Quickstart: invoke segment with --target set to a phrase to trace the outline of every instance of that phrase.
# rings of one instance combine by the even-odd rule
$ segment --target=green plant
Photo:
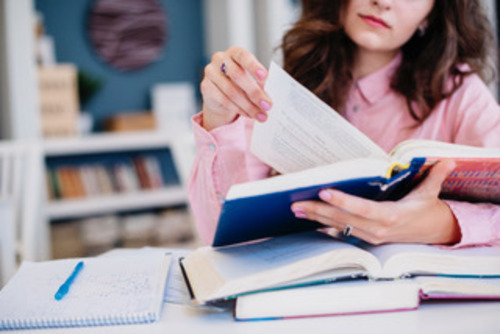
[[[93,98],[102,87],[105,81],[101,78],[84,70],[78,69],[78,92],[79,96],[80,104],[82,108]]]

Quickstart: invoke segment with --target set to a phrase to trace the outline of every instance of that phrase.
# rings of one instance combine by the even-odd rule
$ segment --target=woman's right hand
[[[238,47],[232,47],[223,52],[218,52],[213,55],[211,61],[205,68],[205,75],[201,85],[201,91],[203,99],[203,127],[209,131],[215,128],[233,122],[239,115],[263,122],[267,119],[267,112],[271,107],[271,100],[263,89],[268,73],[266,69],[250,52]]]

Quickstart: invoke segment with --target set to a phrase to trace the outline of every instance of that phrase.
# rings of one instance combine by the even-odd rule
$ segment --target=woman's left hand
[[[404,242],[431,244],[450,244],[459,242],[461,235],[457,221],[448,205],[438,198],[442,183],[448,174],[453,170],[455,163],[450,160],[437,163],[430,171],[426,179],[416,188],[405,197],[397,201],[376,202],[331,189],[322,190],[319,195],[322,201],[311,201],[295,202],[292,206],[292,210],[297,217],[316,221],[341,231],[347,226],[351,226],[352,235],[373,244]]]

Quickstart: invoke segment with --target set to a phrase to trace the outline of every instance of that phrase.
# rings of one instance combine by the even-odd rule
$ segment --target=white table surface
[[[230,312],[221,312],[174,304],[164,304],[161,320],[157,323],[136,325],[38,330],[28,331],[13,331],[13,333],[35,333],[39,334],[52,333],[105,333],[109,334],[118,333],[122,334],[131,333],[180,333],[184,334],[197,333],[295,333],[307,334],[311,332],[318,333],[384,333],[411,334],[415,333],[438,334],[450,333],[457,334],[500,333],[500,301],[480,302],[461,301],[447,302],[439,302],[433,301],[422,304],[418,310],[412,311],[359,315],[283,320],[240,322],[234,320]]]
[[[463,300],[449,301],[424,301],[418,310],[372,314],[336,316],[285,320],[251,321],[234,321],[231,311],[224,311],[164,302],[160,321],[149,324],[114,326],[24,330],[8,331],[4,332],[41,334],[50,333],[97,333],[116,334],[139,333],[143,334],[156,333],[168,334],[175,333],[187,334],[226,333],[250,333],[254,334],[273,333],[277,334],[286,333],[314,334],[325,333],[335,334],[340,333],[355,334],[359,333],[368,334],[380,333],[389,334],[409,334],[420,333],[431,334],[460,333],[475,334],[490,333],[500,334],[500,301],[467,301]],[[116,250],[104,254],[109,256],[121,254],[136,250]],[[169,249],[181,255],[179,250]]]

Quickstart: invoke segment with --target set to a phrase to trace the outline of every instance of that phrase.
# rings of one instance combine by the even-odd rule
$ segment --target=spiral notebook
[[[14,276],[0,292],[0,329],[24,329],[90,326],[147,323],[157,321],[160,316],[164,292],[171,256],[162,252],[139,252],[135,254],[128,254],[124,256],[57,260],[44,262],[24,262]],[[59,301],[54,298],[55,294],[80,261],[84,261],[84,267],[73,281],[67,294]]]

